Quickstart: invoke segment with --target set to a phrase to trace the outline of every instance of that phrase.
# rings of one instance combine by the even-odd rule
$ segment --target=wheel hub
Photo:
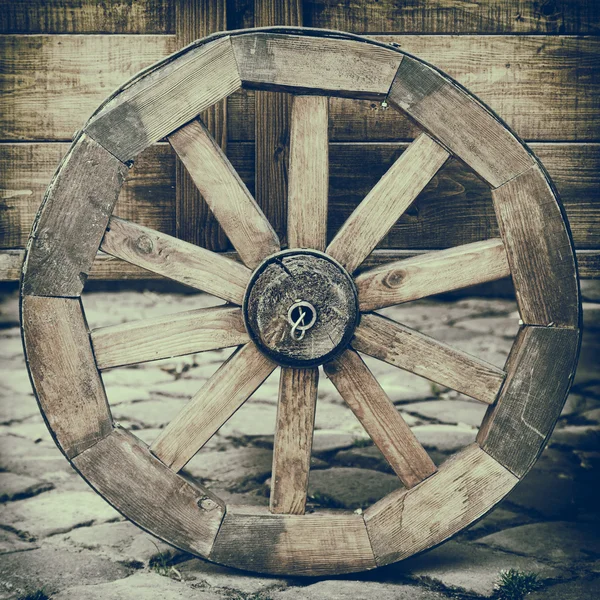
[[[351,340],[359,315],[356,289],[351,278],[341,265],[323,253],[304,250],[288,250],[273,255],[260,265],[252,276],[245,295],[243,310],[247,330],[258,347],[274,361],[284,366],[303,367],[314,366],[328,361],[344,349]]]

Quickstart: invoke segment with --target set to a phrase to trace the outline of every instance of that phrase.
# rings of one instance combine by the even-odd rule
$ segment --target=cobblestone
[[[422,600],[490,596],[502,568],[538,572],[545,588],[530,599],[594,598],[598,593],[599,551],[597,542],[600,512],[595,491],[600,460],[599,444],[600,376],[597,359],[600,352],[600,312],[596,305],[585,304],[586,331],[575,385],[547,449],[532,471],[494,511],[445,545],[402,563],[345,578],[299,579],[252,575],[187,556],[124,520],[77,475],[54,444],[39,413],[26,372],[18,326],[18,304],[16,294],[3,295],[0,304],[0,408],[0,600],[43,588],[55,600],[171,599],[336,600]],[[321,371],[313,448],[308,511],[320,506],[362,508],[402,485],[326,376]],[[279,379],[276,371],[187,465],[186,472],[207,485],[228,504],[267,505]],[[105,371],[103,377],[115,419],[149,444],[230,354],[230,349]],[[366,362],[438,466],[452,453],[473,442],[486,407],[444,387],[367,357]],[[391,317],[502,368],[519,318],[515,303],[509,300],[467,299],[449,302],[421,301],[382,311]],[[85,294],[83,300],[91,328],[214,305],[215,300],[203,295],[128,292]]]

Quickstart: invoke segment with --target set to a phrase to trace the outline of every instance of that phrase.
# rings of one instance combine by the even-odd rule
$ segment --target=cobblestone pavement
[[[566,600],[600,598],[600,528],[597,483],[600,461],[600,369],[600,304],[586,302],[583,350],[575,384],[547,450],[531,472],[493,512],[449,542],[425,554],[372,572],[333,579],[271,578],[223,568],[179,552],[127,522],[81,480],[54,445],[37,409],[24,363],[18,323],[18,296],[10,291],[0,296],[0,598],[54,598],[62,600],[165,599],[291,600],[295,599],[384,600],[500,597],[494,587],[503,569],[536,573],[541,588],[527,598]],[[369,443],[356,419],[322,373],[320,384],[308,505],[362,509],[400,485],[378,450]],[[274,373],[186,468],[229,503],[267,504],[278,381]],[[149,443],[197,389],[215,371],[230,351],[219,351],[108,371],[103,376],[115,420]],[[485,407],[466,397],[371,359],[367,362],[436,463],[473,441]],[[389,316],[502,367],[519,323],[515,303],[506,299],[462,299],[449,302],[419,302],[385,311]],[[211,304],[208,296],[125,291],[88,293],[83,300],[91,327],[166,314]],[[589,288],[588,298],[593,300],[598,288]]]

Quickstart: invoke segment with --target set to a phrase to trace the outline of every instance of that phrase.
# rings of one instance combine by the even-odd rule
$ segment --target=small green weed
[[[529,572],[523,572],[513,569],[506,571],[501,571],[499,579],[495,586],[495,591],[494,598],[501,600],[523,600],[529,593],[538,589],[542,586],[537,574]]]
[[[176,569],[172,564],[173,556],[170,551],[165,551],[154,556],[149,562],[149,568],[156,573],[162,576],[182,581],[183,579],[181,572]]]

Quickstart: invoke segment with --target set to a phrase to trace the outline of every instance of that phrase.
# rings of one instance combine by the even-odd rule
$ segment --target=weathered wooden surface
[[[77,296],[81,293],[128,168],[88,136],[84,135],[77,140],[62,165],[60,172],[51,183],[44,202],[42,210],[34,225],[32,242],[29,248],[26,260],[22,290],[24,294],[52,296]]]
[[[537,165],[493,192],[494,205],[510,265],[521,317],[526,324],[561,327],[578,327],[580,316],[579,293],[572,246],[560,208],[542,170]]]
[[[433,64],[456,79],[500,115],[523,139],[543,141],[597,141],[600,137],[598,55],[600,42],[597,37],[547,36],[496,36],[405,35],[380,37],[381,41],[399,43],[400,48]],[[0,98],[0,132],[3,140],[69,140],[108,94],[141,69],[167,56],[178,49],[175,36],[97,36],[58,35],[24,36],[7,35],[0,38],[0,52],[3,56],[5,72],[0,78],[2,89],[8,93]],[[417,130],[411,122],[392,109],[383,109],[379,103],[335,98],[331,103],[331,141],[395,141],[413,138]],[[255,140],[254,92],[229,101],[228,132],[229,141]],[[541,85],[547,93],[538,94]]]
[[[323,255],[306,251],[290,250],[276,255],[262,266],[254,275],[245,299],[244,309],[247,326],[252,339],[276,362],[290,366],[305,367],[318,365],[332,357],[350,342],[358,316],[358,306],[354,285],[349,276],[335,263]],[[303,307],[304,319],[299,322],[300,312],[290,315],[290,309],[299,301],[309,303]],[[291,328],[298,323],[294,333]]]
[[[168,139],[233,245],[247,266],[254,268],[265,258],[281,249],[275,232],[226,156],[205,127],[200,121],[195,120],[170,135]]]
[[[89,278],[93,280],[100,280],[123,279],[127,280],[154,279],[165,279],[160,275],[105,254],[99,253],[95,260],[90,273]],[[25,250],[19,249],[6,249],[0,251],[0,281],[17,281],[20,277]],[[594,250],[581,250],[577,252],[578,270],[580,278],[585,279],[600,278],[600,251]],[[372,268],[401,259],[408,258],[427,252],[416,250],[387,250],[383,249],[374,251],[362,265],[366,268]],[[225,255],[237,260],[237,255],[233,253],[225,253]]]
[[[296,96],[293,101],[292,118],[290,130],[290,157],[288,191],[288,222],[287,227],[288,247],[293,248],[310,248],[325,251],[327,237],[328,190],[329,182],[328,111],[328,97]]]
[[[100,247],[102,251],[136,265],[237,304],[242,304],[245,289],[251,274],[248,268],[223,256],[172,237],[112,216]]]
[[[420,255],[413,258],[395,262],[361,273],[356,279],[360,307],[361,311],[370,311],[433,295],[504,278],[510,276],[510,271],[503,242],[499,239],[492,239],[441,251]]]
[[[103,385],[96,368],[81,304],[79,298],[60,298],[24,296],[22,300],[22,322],[24,346],[33,384],[40,406],[58,444],[70,459],[95,444],[112,431],[112,421]]]
[[[269,92],[255,91],[254,96],[254,110],[251,119],[252,137],[255,141],[255,197],[275,229],[282,243],[286,244],[287,236],[286,229],[289,135],[291,95],[284,92]],[[249,0],[254,13],[252,22],[247,23],[241,22],[238,28],[278,26],[302,26],[303,18],[303,0],[274,1],[270,0]]]
[[[600,32],[600,10],[594,0],[561,0],[548,4],[518,4],[505,0],[494,0],[481,4],[457,4],[451,0],[416,0],[409,5],[399,4],[393,0],[368,0],[356,2],[333,0],[311,0],[300,3],[303,9],[303,20],[297,22],[309,27],[319,27],[357,33],[396,32],[433,33],[483,33],[596,34]],[[176,6],[164,0],[140,0],[133,5],[128,1],[111,1],[110,6],[93,0],[55,0],[51,3],[33,0],[1,0],[0,5],[0,33],[172,33],[178,25],[175,20]],[[266,2],[257,3],[250,0],[238,0],[233,5],[234,9],[229,16],[233,29],[262,25],[290,23],[264,22],[269,13],[277,15],[284,3]]]
[[[426,134],[421,134],[391,167],[347,220],[327,248],[327,253],[337,260],[351,273],[360,265],[440,169],[449,156],[446,150]]]
[[[413,487],[437,471],[435,466],[398,411],[357,353],[347,349],[342,355],[325,365],[324,370],[348,405],[356,416],[395,472],[407,488]]]
[[[126,161],[133,159],[138,153],[196,116],[203,110],[235,91],[241,84],[230,39],[226,36],[201,45],[163,64],[127,87],[100,109],[85,126],[85,131],[121,160]]]
[[[33,0],[0,0],[0,33],[19,33],[30,34],[34,33],[121,34],[170,34],[174,28],[174,18],[172,4],[169,0],[112,0],[107,3],[94,0],[54,0],[50,2]]]
[[[210,552],[225,512],[225,505],[205,488],[190,483],[167,468],[149,452],[146,445],[124,429],[117,428],[107,437],[75,458],[74,464],[92,486],[117,509],[141,527],[183,549],[207,557]]]
[[[499,235],[489,187],[458,161],[450,160],[381,242],[380,247],[425,249],[455,246]],[[33,219],[53,173],[70,145],[61,143],[0,144],[0,186],[3,196],[0,205],[4,208],[0,222],[0,248],[16,248],[25,246]],[[580,249],[600,248],[600,145],[542,143],[530,145],[548,170],[559,192],[567,213],[576,247]],[[176,234],[175,181],[174,153],[167,144],[159,144],[151,147],[139,155],[125,182],[115,208],[115,215],[172,235]],[[328,217],[328,240],[333,237],[352,212],[405,149],[408,144],[344,144],[332,143],[330,149],[330,207]],[[228,157],[250,190],[254,190],[254,151],[249,143],[229,142]]]
[[[182,312],[154,318],[114,325],[93,330],[91,336],[96,362],[99,369],[133,364],[240,345],[248,342],[249,338],[245,328],[241,309],[237,307],[214,307]]]
[[[494,402],[505,378],[504,371],[484,361],[398,323],[376,314],[363,314],[352,341],[352,347],[357,350],[460,392],[489,404]]]
[[[276,368],[276,364],[263,355],[253,344],[249,343],[242,347],[231,356],[202,387],[173,421],[165,428],[151,445],[151,451],[164,463],[177,473],[234,413]]]
[[[365,570],[376,567],[362,515],[327,512],[312,513],[308,515],[274,515],[259,507],[229,507],[209,558],[213,561],[243,569],[262,573],[306,575],[318,576],[326,574],[345,573]]]
[[[176,160],[176,191],[177,237],[213,250],[225,250],[228,244],[226,236],[181,162]],[[178,48],[182,48],[195,41],[213,33],[227,30],[227,0],[176,0],[174,3],[176,42]],[[227,97],[201,112],[200,117],[219,146],[225,151],[227,144]],[[199,228],[199,222],[204,225]]]
[[[272,513],[294,514],[301,515],[305,512],[309,475],[319,373],[318,368],[304,369],[283,368],[281,372],[277,413],[277,420],[273,451],[273,465],[271,478],[270,509]]]
[[[480,448],[476,443],[453,456],[441,465],[438,472],[411,490],[399,490],[390,494],[369,508],[364,515],[370,539],[378,566],[397,561],[438,544],[482,516],[506,495],[518,482],[517,478]]]
[[[463,160],[493,187],[498,187],[528,169],[533,163],[533,159],[500,121],[473,98],[432,68],[410,57],[404,57],[388,95],[389,102],[405,111],[454,153]]]
[[[326,91],[329,95],[375,98],[383,98],[387,93],[402,58],[401,54],[388,49],[352,40],[284,34],[268,34],[259,32],[233,36],[232,41],[243,84],[252,87],[284,91],[292,87]]]
[[[484,450],[520,478],[527,473],[545,446],[564,404],[576,368],[580,334],[578,330],[527,326],[520,330],[507,363],[507,379],[496,404],[489,407],[478,435],[478,442]]]
[[[518,3],[507,0],[489,0],[484,3],[457,3],[452,0],[414,0],[409,3],[400,3],[394,0],[363,0],[359,2],[348,0],[313,0],[306,3],[305,14],[305,26],[330,28],[358,33],[381,32],[402,32],[427,33],[431,32],[480,33],[525,33],[534,32],[542,34],[596,34],[600,32],[600,8],[594,0],[560,0],[550,3]]]

